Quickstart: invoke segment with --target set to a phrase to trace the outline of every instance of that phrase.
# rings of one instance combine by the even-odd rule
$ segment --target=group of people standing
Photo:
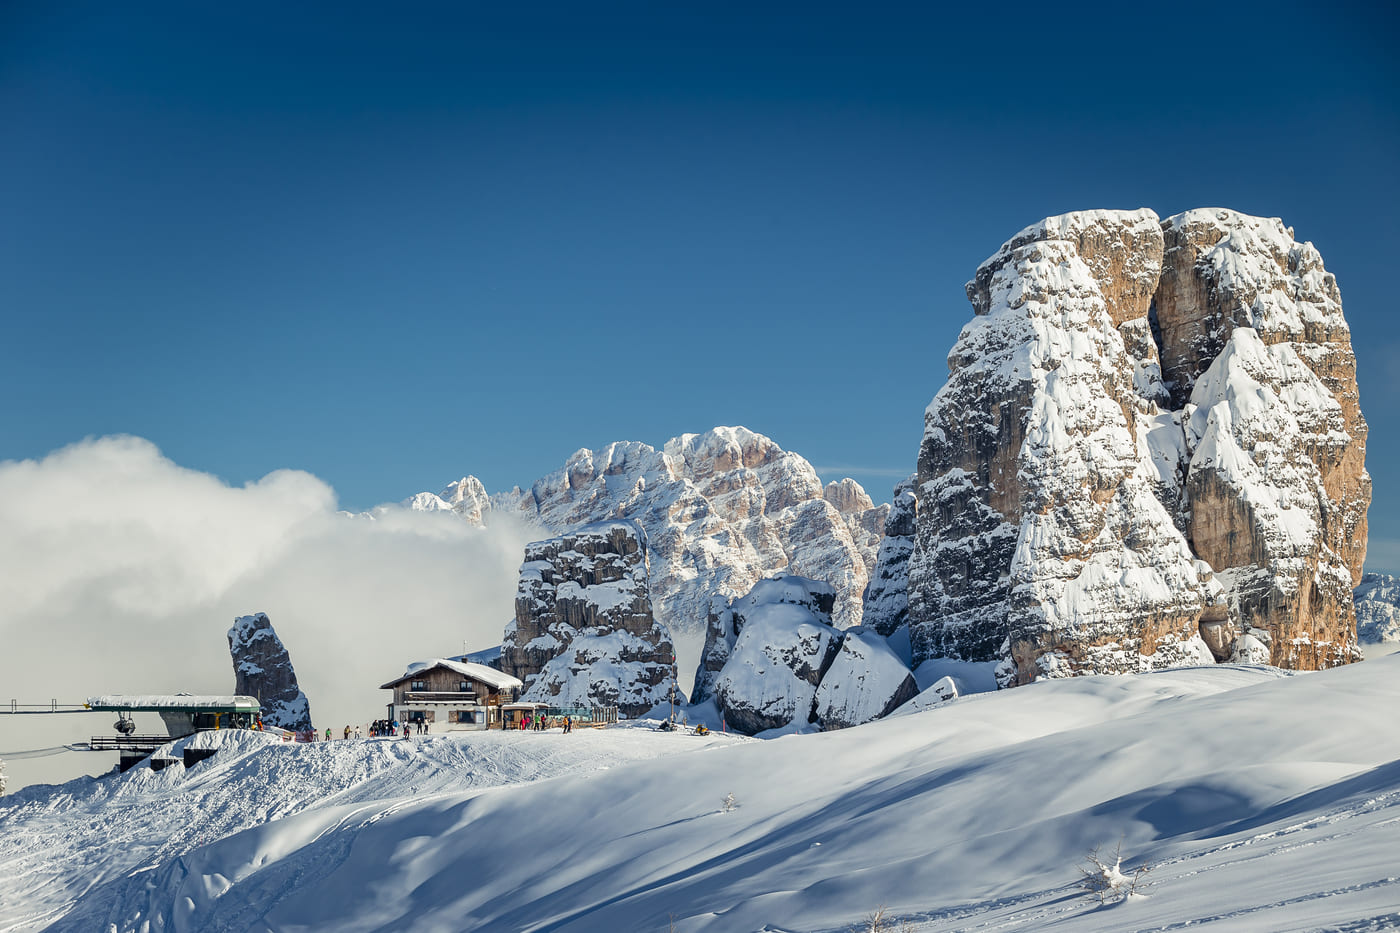
[[[427,725],[425,720],[405,721],[395,720],[377,720],[370,724],[370,737],[401,737],[406,740],[415,732],[420,735],[427,733]]]
[[[371,721],[368,727],[368,736],[372,738],[397,737],[408,739],[414,734],[422,735],[428,733],[428,726],[425,720],[402,721],[389,719]],[[522,717],[518,727],[520,730],[541,731],[560,726],[565,734],[572,733],[573,718],[569,716],[555,717],[528,713]],[[360,726],[345,725],[341,734],[342,740],[359,739],[364,737]],[[316,742],[321,736],[317,730],[312,729],[304,733],[296,733],[298,742]],[[331,741],[334,737],[332,729],[328,726],[324,732],[324,741]],[[263,728],[259,720],[255,728]]]
[[[401,723],[397,720],[376,720],[369,724],[368,737],[401,737],[407,739],[412,733],[423,734],[427,733],[427,725],[425,721],[418,720]],[[344,725],[341,735],[343,740],[360,739],[365,737],[360,726]],[[306,733],[303,739],[302,733],[298,733],[298,741],[316,741],[319,735],[314,729]],[[332,729],[327,727],[324,733],[324,740],[331,741],[334,737]]]
[[[519,729],[526,731],[542,731],[556,726],[562,726],[562,730],[566,735],[572,731],[572,716],[556,717],[552,723],[550,718],[540,714],[527,714],[522,717]]]

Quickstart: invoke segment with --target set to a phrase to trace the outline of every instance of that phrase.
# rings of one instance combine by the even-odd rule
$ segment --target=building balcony
[[[417,703],[460,704],[477,704],[481,702],[476,692],[466,691],[409,691],[402,694],[398,702],[402,704]]]

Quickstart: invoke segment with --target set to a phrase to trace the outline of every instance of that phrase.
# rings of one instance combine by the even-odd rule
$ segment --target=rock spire
[[[1357,657],[1351,590],[1360,577],[1371,483],[1364,469],[1366,427],[1357,402],[1354,358],[1337,288],[1311,243],[1298,243],[1280,221],[1215,209],[1190,211],[1164,220],[1145,210],[1080,212],[1053,217],[1024,229],[979,267],[967,290],[975,314],[949,355],[950,377],[928,408],[916,479],[917,518],[908,565],[908,613],[914,662],[936,657],[1002,661],[1000,680],[1009,686],[1047,676],[1130,671],[1215,660],[1260,659],[1299,670],[1331,666]]]

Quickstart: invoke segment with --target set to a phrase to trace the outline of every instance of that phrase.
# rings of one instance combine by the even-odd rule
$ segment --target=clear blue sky
[[[0,459],[33,457],[85,436],[127,431],[153,440],[178,462],[240,483],[282,466],[308,469],[336,486],[345,507],[362,508],[474,473],[493,490],[534,480],[579,447],[743,424],[810,458],[830,479],[849,472],[880,498],[915,462],[925,406],[946,377],[945,355],[971,313],[961,288],[978,263],[1024,224],[1068,209],[1221,206],[1281,217],[1316,244],[1339,281],[1357,345],[1375,488],[1373,534],[1400,540],[1400,499],[1393,493],[1397,340],[1391,325],[1400,242],[1400,37],[1395,16],[1357,4],[1109,5],[1079,12],[1067,4],[936,5],[704,4],[443,4],[63,4],[0,5]]]

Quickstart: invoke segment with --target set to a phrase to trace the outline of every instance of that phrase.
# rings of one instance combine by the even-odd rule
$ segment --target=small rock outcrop
[[[308,731],[312,728],[309,701],[300,688],[288,653],[264,612],[236,618],[227,634],[236,680],[233,694],[258,698],[261,705],[261,718],[265,724],[292,731]]]
[[[1379,573],[1365,573],[1353,596],[1357,619],[1358,640],[1364,644],[1378,644],[1400,642],[1400,577]]]
[[[730,728],[749,734],[790,727],[840,728],[865,722],[885,714],[918,692],[911,673],[874,630],[858,627],[841,631],[832,624],[831,611],[836,595],[829,584],[781,572],[758,583],[748,594],[711,615],[705,652],[696,678],[695,699],[713,699]]]
[[[950,377],[928,408],[916,479],[917,515],[908,567],[908,609],[913,662],[935,657],[1001,661],[1000,682],[1013,686],[1045,676],[1137,671],[1178,664],[1260,658],[1290,669],[1317,669],[1356,658],[1350,590],[1360,576],[1371,482],[1364,469],[1366,427],[1357,403],[1354,360],[1336,286],[1311,244],[1297,243],[1280,222],[1212,208],[1160,219],[1145,210],[1080,212],[1049,218],[1020,232],[981,266],[966,288],[975,313],[949,356]],[[888,585],[873,594],[893,607]]]
[[[516,601],[516,618],[506,628],[499,667],[526,684],[521,700],[548,702],[556,706],[616,706],[624,716],[637,717],[665,701],[676,682],[675,652],[668,631],[652,616],[645,534],[631,521],[593,522],[572,533],[528,545],[520,572]]]

